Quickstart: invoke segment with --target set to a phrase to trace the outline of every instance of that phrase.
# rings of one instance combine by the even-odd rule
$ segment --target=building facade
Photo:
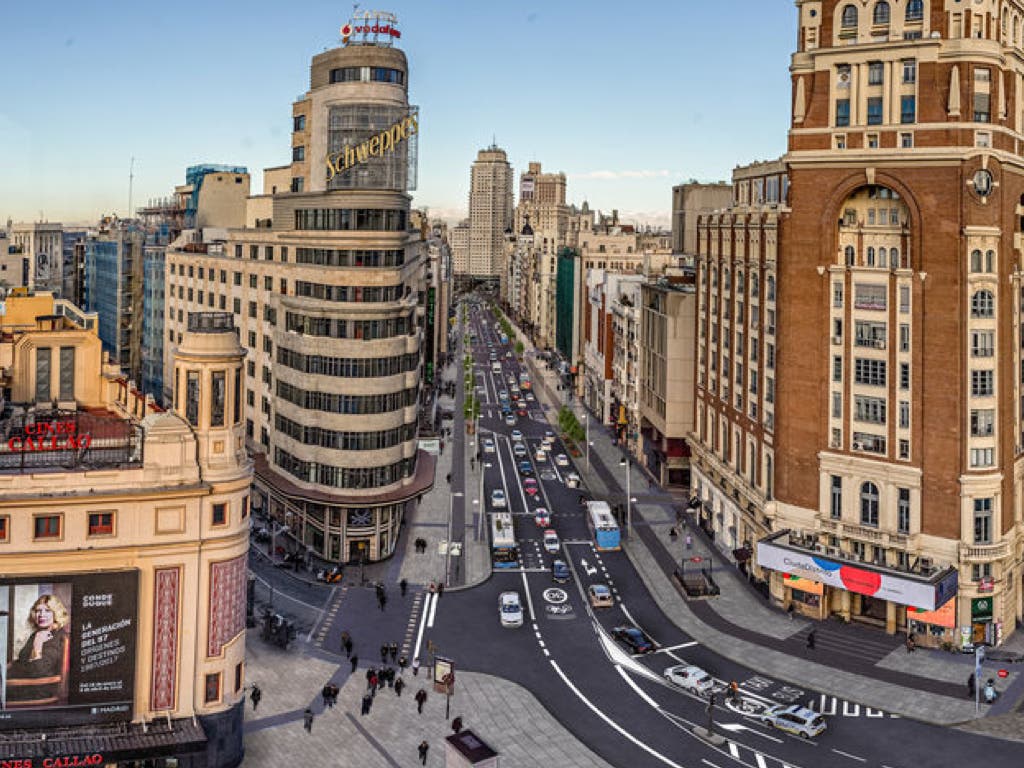
[[[309,91],[292,105],[291,165],[266,170],[262,194],[249,199],[245,227],[187,232],[167,252],[167,357],[173,354],[187,313],[203,306],[222,309],[235,315],[246,351],[244,397],[250,407],[245,432],[256,457],[254,501],[289,532],[277,538],[297,552],[332,562],[375,561],[392,555],[406,508],[433,483],[433,458],[417,449],[417,425],[422,383],[425,249],[421,232],[410,227],[410,189],[415,186],[418,111],[408,102],[408,65],[403,52],[388,45],[353,41],[312,58]]]
[[[19,275],[15,265],[8,269],[4,279],[8,282],[10,287],[23,287],[54,292],[59,295],[63,289],[63,228],[60,223],[50,222],[31,222],[12,225],[10,229],[10,241],[17,248],[22,260],[22,269]]]
[[[697,248],[697,217],[702,214],[729,207],[733,201],[733,194],[731,185],[724,183],[703,183],[692,181],[672,187],[672,205],[671,248],[675,254],[695,255]]]
[[[1,415],[6,440],[0,448],[0,545],[5,563],[0,595],[4,615],[5,715],[0,731],[0,747],[7,762],[69,764],[136,765],[145,760],[157,766],[238,766],[242,761],[249,491],[253,467],[244,447],[241,384],[243,354],[229,316],[212,319],[194,315],[174,360],[174,378],[181,386],[173,413],[160,410],[105,359],[95,313],[84,313],[68,301],[43,293],[9,297],[0,324],[0,384],[8,396]],[[25,661],[35,633],[25,617],[41,602],[54,614],[39,662]],[[24,737],[44,728],[45,743]]]
[[[777,280],[778,314],[770,320],[779,353],[774,402],[770,434],[767,408],[742,434],[739,413],[725,400],[705,410],[706,434],[717,424],[718,444],[709,443],[701,492],[736,485],[745,524],[760,536],[755,565],[769,580],[773,596],[813,616],[837,615],[897,631],[910,630],[926,643],[1000,643],[1022,618],[1021,525],[1022,485],[1020,218],[1024,196],[1024,169],[1017,148],[1024,135],[1021,4],[913,2],[905,3],[798,2],[799,44],[792,62],[792,120],[787,158],[788,205],[778,205],[778,250],[764,248],[765,312],[769,273]],[[722,268],[737,269],[740,230],[735,219],[711,217],[706,264],[726,292]],[[719,305],[736,309],[735,293],[719,293]],[[738,436],[761,452],[733,449]],[[765,502],[744,490],[757,487]]]
[[[504,270],[504,250],[506,230],[511,228],[513,221],[513,173],[505,151],[495,145],[479,151],[476,160],[472,165],[469,198],[469,236],[466,274],[473,279],[493,282],[496,287]]]

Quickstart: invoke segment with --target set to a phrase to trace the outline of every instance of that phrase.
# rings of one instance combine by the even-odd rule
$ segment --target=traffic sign
[[[690,558],[689,558],[691,562],[698,563],[702,562],[703,558],[700,556],[694,556]]]
[[[1003,678],[1007,678],[1009,673],[1006,669],[999,669],[997,672],[998,677]]]

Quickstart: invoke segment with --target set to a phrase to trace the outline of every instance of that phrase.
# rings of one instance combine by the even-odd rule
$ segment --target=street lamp
[[[631,496],[631,460],[628,455],[620,459],[620,466],[626,466],[626,533],[628,538],[631,534],[631,504],[633,500]]]
[[[586,431],[585,435],[586,449],[586,461],[588,472],[590,469],[590,458],[589,458],[591,443],[589,439],[589,410],[588,411],[585,406],[585,415]]]

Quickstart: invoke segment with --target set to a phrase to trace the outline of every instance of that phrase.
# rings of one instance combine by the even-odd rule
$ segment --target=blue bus
[[[591,534],[594,538],[596,549],[600,551],[612,551],[621,549],[619,527],[607,502],[601,501],[589,501],[588,505],[587,520]]]
[[[492,563],[495,568],[513,568],[519,566],[519,554],[516,542],[512,515],[508,512],[492,512],[491,517],[491,549]]]

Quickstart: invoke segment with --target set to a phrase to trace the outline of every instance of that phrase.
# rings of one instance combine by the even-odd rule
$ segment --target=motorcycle
[[[995,702],[999,695],[995,688],[993,679],[989,679],[983,689],[983,696],[986,703],[991,704]]]

